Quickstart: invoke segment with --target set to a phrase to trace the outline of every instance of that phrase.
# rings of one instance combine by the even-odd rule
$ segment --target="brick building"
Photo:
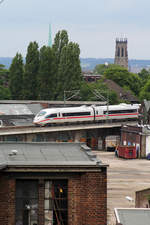
[[[102,75],[98,74],[94,74],[93,72],[89,71],[85,72],[84,70],[82,73],[83,74],[83,78],[86,82],[90,83],[91,82],[96,82],[101,79]]]
[[[79,143],[0,143],[0,225],[7,225],[63,225],[107,225],[107,166],[97,159],[87,146]]]
[[[150,156],[150,147],[149,149],[150,143],[150,126],[148,125],[139,125],[133,126],[125,125],[127,126],[122,126],[121,131],[121,143],[119,144],[126,146],[124,145],[129,145],[136,146],[136,148],[138,152],[137,154],[139,158],[144,158],[148,157],[149,154]]]
[[[139,116],[140,114],[139,119],[139,123],[145,125],[146,124],[150,124],[150,101],[144,100],[141,104],[141,105],[139,109]]]
[[[136,191],[135,202],[135,207],[138,208],[150,208],[150,188],[142,190],[139,191]]]

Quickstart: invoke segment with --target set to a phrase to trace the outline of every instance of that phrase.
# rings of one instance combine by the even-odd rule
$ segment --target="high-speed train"
[[[139,107],[139,104],[132,104],[134,105],[128,104],[123,104],[125,103],[117,105],[101,106],[93,106],[95,105],[89,106],[72,107],[58,108],[47,108],[40,111],[35,117],[33,121],[34,124],[37,125],[43,126],[47,126],[51,124],[65,123],[86,122],[103,122],[107,120],[118,121],[133,120],[137,120],[139,115],[138,111]]]

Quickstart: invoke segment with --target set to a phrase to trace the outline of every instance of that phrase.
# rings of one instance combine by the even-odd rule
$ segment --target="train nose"
[[[33,123],[37,123],[39,120],[39,119],[35,117],[33,120]]]

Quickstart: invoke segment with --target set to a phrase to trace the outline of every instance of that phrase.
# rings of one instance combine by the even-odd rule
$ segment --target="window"
[[[119,58],[120,56],[120,48],[118,46],[117,55]]]
[[[16,183],[16,221],[15,225],[30,225],[32,224],[37,225],[38,223],[38,191],[38,181],[28,180],[17,180]]]
[[[43,194],[42,203],[38,200],[39,194],[38,189],[39,185],[38,180],[17,180],[16,183],[16,206],[15,221],[15,225],[41,225],[39,224],[38,223],[38,216],[42,216],[38,214],[39,203],[43,205],[44,203],[44,225],[68,225],[68,202],[67,195],[68,193],[67,180],[45,180],[44,183],[44,190],[42,185]]]
[[[112,110],[108,112],[110,114],[118,114],[131,113],[136,113],[137,111],[137,109],[132,109],[130,110]],[[107,114],[107,112],[108,111],[104,111],[104,114]]]
[[[124,57],[124,48],[122,48],[121,51],[121,56]]]
[[[36,116],[38,117],[42,116],[46,114],[46,111],[43,111],[39,112],[40,113]]]
[[[90,112],[68,112],[70,113],[65,113],[61,114],[64,116],[62,117],[75,116],[83,116],[90,115]]]
[[[61,224],[66,225],[68,224],[67,219],[68,221],[67,214],[67,181],[65,180],[56,180],[52,181],[49,180],[45,181],[45,198],[44,203],[45,209],[44,207],[45,213],[45,221],[44,225],[56,225]]]
[[[53,114],[47,115],[46,118],[52,118],[57,117],[57,114],[55,113]]]

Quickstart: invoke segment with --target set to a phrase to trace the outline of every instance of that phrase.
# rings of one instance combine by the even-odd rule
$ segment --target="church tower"
[[[125,38],[117,38],[116,41],[115,57],[114,65],[115,64],[119,65],[128,69],[128,56],[127,43],[127,39]]]
[[[48,46],[51,47],[52,47],[52,35],[51,28],[51,24],[49,24],[49,29],[48,42]]]

